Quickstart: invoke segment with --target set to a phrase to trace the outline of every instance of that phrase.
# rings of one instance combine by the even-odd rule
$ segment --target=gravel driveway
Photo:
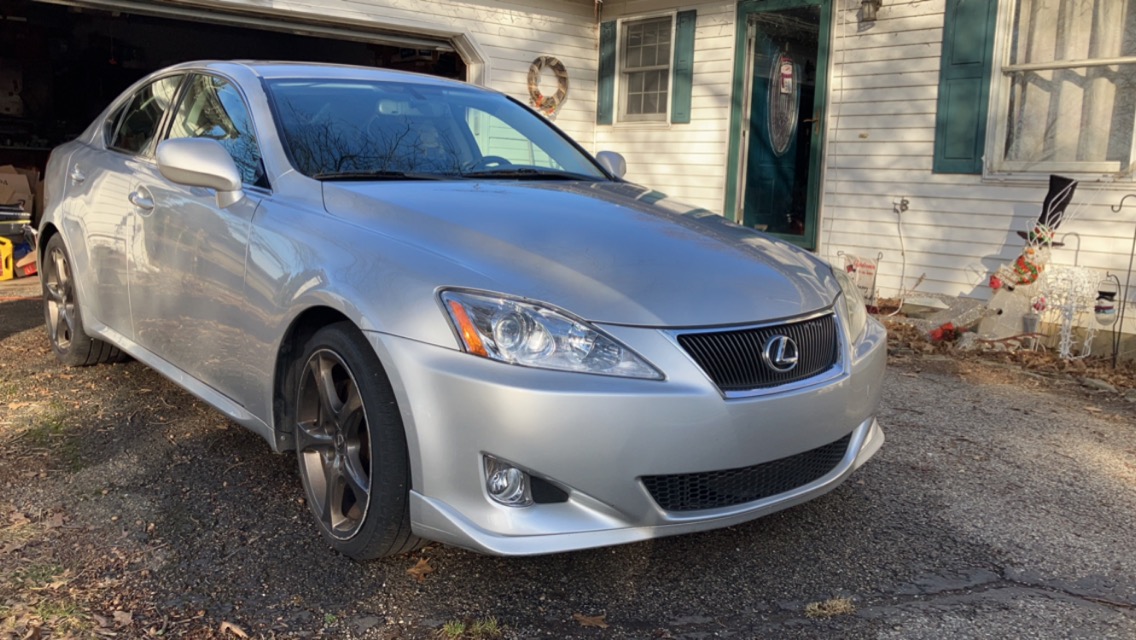
[[[107,637],[554,638],[989,638],[1136,638],[1136,407],[1113,395],[1091,395],[1073,384],[1031,376],[982,361],[918,355],[895,361],[889,370],[880,420],[889,439],[878,456],[838,490],[815,501],[742,526],[708,533],[547,557],[501,560],[435,544],[407,557],[359,565],[327,549],[305,507],[293,457],[272,455],[266,445],[137,362],[72,370],[56,365],[44,335],[38,301],[8,299],[0,303],[0,637]]]

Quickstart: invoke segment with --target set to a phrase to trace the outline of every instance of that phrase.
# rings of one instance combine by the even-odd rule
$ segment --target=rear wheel
[[[45,319],[48,335],[53,351],[62,363],[69,366],[84,366],[121,360],[123,356],[120,350],[101,340],[88,336],[84,330],[82,316],[71,269],[71,260],[61,236],[57,234],[50,238],[45,248],[45,254],[41,261]]]
[[[420,546],[422,541],[411,533],[408,502],[410,483],[409,463],[404,429],[391,385],[376,355],[359,330],[345,321],[321,329],[307,343],[295,371],[295,438],[300,474],[309,506],[325,538],[337,550],[359,561],[408,552]]]

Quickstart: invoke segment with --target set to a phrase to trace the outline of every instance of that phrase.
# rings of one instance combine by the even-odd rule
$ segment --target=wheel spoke
[[[319,425],[308,422],[301,422],[296,424],[295,434],[297,447],[301,452],[312,451],[318,451],[322,453],[329,452],[334,449],[334,440],[332,436],[322,431]]]
[[[64,347],[70,340],[72,333],[72,323],[70,315],[71,314],[68,305],[63,304],[59,306],[56,323],[54,330],[54,337],[57,344]]]
[[[63,302],[63,293],[57,283],[51,282],[50,281],[46,284],[45,289],[46,295],[49,301],[58,304]]]
[[[47,323],[51,341],[57,345],[58,340],[58,328],[60,320],[60,304],[54,301],[48,301],[47,306],[48,319]]]
[[[367,471],[362,466],[355,456],[347,456],[344,461],[343,468],[343,478],[346,484],[346,488],[350,490],[354,496],[356,503],[362,505],[367,505],[369,494],[369,481]]]
[[[341,471],[336,464],[327,464],[325,468],[325,483],[321,516],[324,522],[330,529],[335,530],[342,522],[344,518],[342,511],[342,501],[344,484]]]
[[[65,296],[68,291],[69,285],[69,269],[66,258],[62,251],[57,250],[53,255],[53,259],[55,270],[56,279],[60,287],[61,291]]]
[[[338,415],[342,405],[335,388],[334,373],[335,362],[327,356],[321,355],[310,360],[310,372],[313,377],[322,409],[326,409],[329,415],[334,417]]]
[[[353,422],[352,418],[362,410],[362,400],[358,389],[353,383],[348,386],[346,399],[335,414],[336,423],[338,428],[342,429],[349,428],[354,424],[358,424],[358,422]]]

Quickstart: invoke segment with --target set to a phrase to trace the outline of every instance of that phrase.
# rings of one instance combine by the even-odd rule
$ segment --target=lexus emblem
[[[762,354],[763,359],[768,366],[779,373],[787,373],[797,366],[799,359],[799,352],[797,344],[790,338],[784,335],[774,335],[766,341]]]

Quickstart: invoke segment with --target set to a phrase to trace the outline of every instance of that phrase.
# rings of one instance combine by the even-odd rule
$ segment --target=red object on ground
[[[954,341],[958,336],[958,329],[950,322],[948,322],[935,329],[931,330],[929,334],[932,342],[949,341]]]

